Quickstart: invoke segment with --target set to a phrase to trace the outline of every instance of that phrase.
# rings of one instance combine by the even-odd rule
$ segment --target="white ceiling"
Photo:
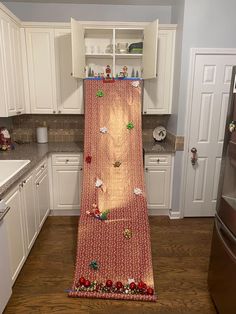
[[[4,2],[22,2],[27,3],[25,2],[34,3],[67,3],[88,4],[98,4],[127,5],[156,5],[169,6],[179,1],[180,0],[48,0],[50,1],[44,0],[4,0]]]

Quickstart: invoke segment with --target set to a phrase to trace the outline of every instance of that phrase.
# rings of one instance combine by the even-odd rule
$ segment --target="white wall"
[[[102,5],[80,4],[46,3],[2,2],[18,17],[24,21],[53,22],[69,22],[71,17],[79,20],[102,21],[136,21],[140,22],[151,21],[158,18],[160,23],[170,23],[171,17],[171,6],[162,6],[150,5],[146,6],[136,5]]]
[[[202,47],[207,48],[236,48],[236,36],[235,32],[236,28],[236,0],[228,0],[224,1],[220,0],[185,0],[184,20],[183,39],[182,54],[181,79],[179,99],[178,121],[177,132],[178,135],[184,135],[187,91],[189,66],[190,48],[198,48]]]

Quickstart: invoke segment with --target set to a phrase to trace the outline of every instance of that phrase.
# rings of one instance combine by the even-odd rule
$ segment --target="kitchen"
[[[176,301],[182,312],[196,312],[194,293],[199,294],[203,313],[214,313],[214,307],[207,290],[207,277],[213,222],[213,218],[179,218],[188,217],[213,217],[215,213],[216,196],[200,204],[204,177],[215,178],[221,168],[218,161],[216,170],[198,174],[196,194],[197,202],[190,198],[194,156],[187,148],[197,147],[190,130],[197,115],[203,121],[200,142],[206,142],[209,111],[207,105],[210,98],[204,98],[203,113],[195,111],[194,101],[199,96],[193,92],[202,90],[196,87],[194,77],[202,76],[201,65],[205,81],[211,85],[214,72],[213,61],[218,65],[223,61],[214,60],[212,56],[225,60],[225,85],[220,88],[226,94],[230,87],[232,65],[236,64],[236,53],[231,35],[235,19],[218,27],[216,21],[206,28],[211,0],[197,5],[187,1],[155,1],[150,1],[149,6],[136,1],[127,6],[128,16],[121,3],[115,6],[104,1],[100,3],[54,4],[7,2],[1,4],[1,75],[1,112],[0,125],[9,128],[15,149],[0,154],[0,160],[31,160],[17,174],[13,169],[12,175],[0,187],[0,196],[10,208],[4,219],[7,223],[7,234],[10,239],[11,272],[10,291],[13,284],[13,296],[9,304],[9,311],[18,309],[14,303],[14,296],[21,297],[20,286],[25,285],[24,280],[31,280],[36,273],[26,273],[34,266],[30,264],[31,255],[39,259],[41,254],[46,257],[47,239],[52,246],[57,246],[57,238],[49,233],[53,229],[59,238],[63,233],[66,243],[60,238],[61,251],[75,250],[77,217],[80,209],[83,168],[84,108],[82,79],[74,77],[72,50],[70,39],[71,17],[81,22],[86,30],[85,37],[87,71],[99,72],[109,62],[115,70],[115,74],[127,63],[130,77],[133,71],[141,73],[140,56],[118,56],[113,54],[100,56],[100,50],[117,41],[127,41],[141,38],[140,31],[157,18],[159,18],[157,59],[148,56],[149,63],[156,62],[157,66],[145,66],[158,78],[144,80],[142,119],[142,134],[144,153],[144,169],[151,229],[154,238],[152,243],[154,272],[158,274],[157,285],[158,296],[157,305],[141,305],[152,313],[160,306],[161,288],[166,289],[166,305],[170,313],[175,310],[174,294],[179,293],[181,301]],[[74,253],[68,253],[63,264],[60,260],[60,252],[52,250],[58,258],[55,263],[64,270],[61,274],[64,280],[59,294],[61,313],[73,312],[72,304],[76,305],[75,300],[61,299],[73,275]],[[189,294],[189,306],[184,307],[184,293],[177,284],[175,291],[170,290],[171,280],[176,281],[174,274],[182,269],[181,263],[188,264],[189,282],[183,278],[178,282],[193,288],[193,295]],[[165,140],[154,145],[153,130],[158,126],[163,126],[168,131]],[[210,118],[220,120],[219,127],[221,140],[224,132],[227,109],[226,104],[223,112],[216,110],[221,117],[215,116]],[[218,12],[224,12],[227,22],[235,4],[223,6],[219,3],[215,7],[214,19]],[[48,143],[37,145],[37,128],[44,130],[46,125],[48,132]],[[179,251],[174,248],[182,242],[177,237],[182,231],[193,243],[182,238],[183,247]],[[47,300],[46,294],[42,293],[41,303],[36,304],[43,313],[49,312],[42,300]],[[194,274],[190,271],[197,262],[189,260],[194,256],[198,258],[199,273]],[[110,306],[111,311],[126,310],[124,303]],[[84,303],[88,311],[99,313],[95,304]],[[204,182],[217,193],[217,176],[214,182]],[[199,289],[192,282],[194,276],[200,276]],[[223,147],[222,139],[218,155],[211,156],[219,161]],[[206,168],[198,147],[199,152],[198,163]],[[175,258],[174,264],[168,249],[169,245]],[[50,273],[41,271],[43,277],[50,277]],[[215,37],[216,24],[221,36]],[[194,97],[187,99],[187,88]],[[99,303],[105,309],[109,309],[109,304]],[[167,278],[168,266],[173,277]],[[211,59],[200,62],[205,55]],[[114,10],[120,10],[119,17],[115,15]],[[67,267],[71,267],[67,274],[63,275]],[[80,10],[74,14],[76,4]],[[56,285],[55,278],[49,284]],[[200,14],[193,17],[193,11]],[[225,37],[226,32],[229,38],[228,43]],[[68,234],[59,228],[66,228]],[[190,64],[186,63],[191,54]],[[194,109],[191,117],[191,105]],[[219,91],[219,84],[214,89]],[[43,266],[48,267],[45,260]],[[58,306],[56,301],[53,308]]]

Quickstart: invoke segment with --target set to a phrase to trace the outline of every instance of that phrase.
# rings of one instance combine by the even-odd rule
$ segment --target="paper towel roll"
[[[48,132],[47,127],[38,127],[37,130],[37,142],[40,143],[47,143],[48,141]]]

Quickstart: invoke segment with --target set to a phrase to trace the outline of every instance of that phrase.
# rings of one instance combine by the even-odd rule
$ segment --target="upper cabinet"
[[[172,100],[173,77],[174,69],[175,41],[175,29],[160,29],[158,39],[157,68],[156,66],[157,78],[149,80],[145,80],[144,85],[143,112],[145,114],[171,114]]]
[[[6,117],[24,113],[25,111],[24,87],[23,82],[22,53],[22,50],[20,36],[20,29],[19,25],[15,23],[6,15],[0,12],[0,93],[0,117]]]
[[[71,58],[72,50],[71,35],[71,31],[67,29],[55,29],[55,45],[56,67],[56,72],[57,94],[57,107],[58,113],[79,114],[83,113],[83,79],[77,79],[72,76],[72,56]]]
[[[111,76],[115,77],[119,76],[123,72],[125,66],[128,77],[135,77],[147,79],[155,78],[157,74],[156,70],[157,56],[158,30],[158,21],[154,21],[143,28],[130,26],[128,27],[117,27],[97,26],[85,27],[79,22],[71,19],[72,39],[72,52],[73,76],[79,78],[106,76],[105,71],[107,64],[111,69]]]
[[[26,43],[28,62],[29,88],[31,113],[56,113],[56,91],[55,68],[54,36],[54,30],[45,28],[28,28],[25,30],[26,34]]]

